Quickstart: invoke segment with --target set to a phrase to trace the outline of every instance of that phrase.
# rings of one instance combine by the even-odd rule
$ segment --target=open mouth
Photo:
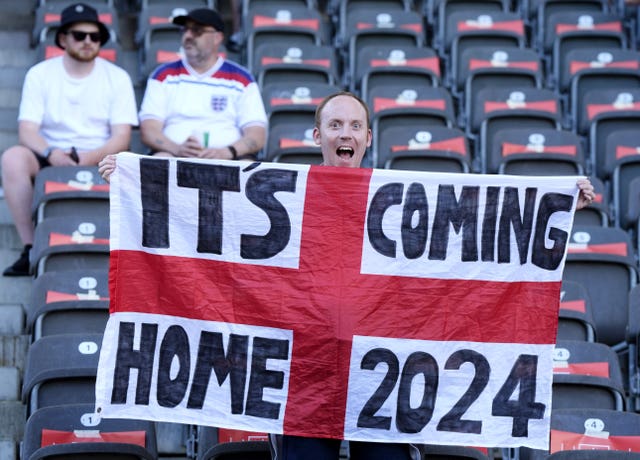
[[[354,153],[354,152],[353,148],[346,146],[341,146],[337,148],[336,153],[339,157],[347,159],[353,157]]]

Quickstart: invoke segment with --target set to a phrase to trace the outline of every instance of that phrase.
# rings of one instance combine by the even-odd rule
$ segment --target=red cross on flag
[[[215,426],[252,431],[356,440],[544,448],[548,447],[552,370],[561,279],[577,194],[576,177],[524,177],[340,168],[302,165],[152,158],[120,153],[111,184],[111,251],[110,284],[111,312],[102,347],[96,387],[97,408],[102,415]]]

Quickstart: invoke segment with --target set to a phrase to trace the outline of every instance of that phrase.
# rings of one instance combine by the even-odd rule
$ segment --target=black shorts
[[[40,155],[36,154],[33,150],[32,152],[38,161],[40,168],[41,169],[42,169],[46,167],[51,166],[50,162],[45,158]]]

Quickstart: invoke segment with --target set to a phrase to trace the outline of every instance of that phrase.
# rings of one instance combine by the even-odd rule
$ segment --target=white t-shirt
[[[34,66],[27,72],[24,82],[18,120],[32,121],[40,125],[40,132],[49,145],[64,149],[74,146],[79,150],[88,150],[100,147],[111,137],[111,125],[120,124],[138,125],[137,108],[131,79],[125,70],[99,57],[95,61],[95,66],[89,75],[80,79],[69,77],[63,66],[63,56],[42,61]]]
[[[182,60],[162,65],[153,72],[148,80],[139,115],[140,120],[155,119],[164,122],[163,133],[174,142],[181,144],[191,135],[208,133],[208,147],[222,147],[237,141],[242,135],[241,130],[247,126],[256,125],[267,126],[267,119],[260,91],[252,75],[244,67],[219,57],[217,63],[203,74],[198,74],[186,61]]]

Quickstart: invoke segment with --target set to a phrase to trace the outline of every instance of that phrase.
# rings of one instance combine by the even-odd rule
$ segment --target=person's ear
[[[313,130],[313,138],[315,143],[319,146],[321,143],[320,134],[320,130],[316,127],[314,127]]]

